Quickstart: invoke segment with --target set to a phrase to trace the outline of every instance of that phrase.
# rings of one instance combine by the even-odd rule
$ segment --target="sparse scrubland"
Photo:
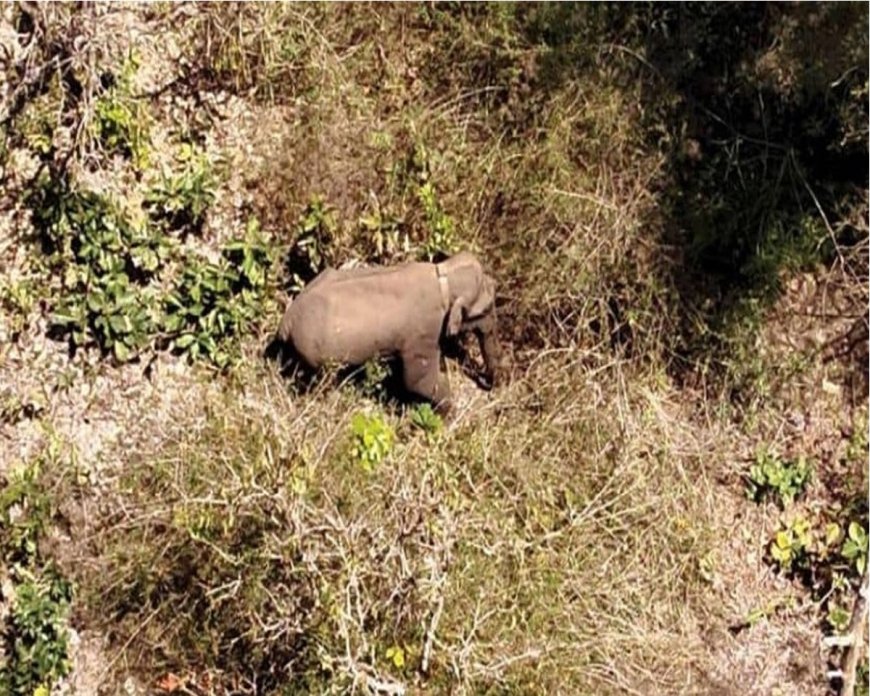
[[[843,644],[863,635],[852,614],[867,560],[868,20],[863,4],[371,4],[24,4],[0,7],[0,436],[0,693],[47,693],[820,694],[839,691],[854,675],[866,695],[867,654]],[[283,374],[267,350],[286,300],[326,265],[434,259],[464,248],[476,252],[499,281],[498,314],[511,370],[504,387],[480,391],[453,359],[446,362],[459,405],[452,420],[394,399],[385,365],[368,364],[358,380],[330,371],[308,387]]]

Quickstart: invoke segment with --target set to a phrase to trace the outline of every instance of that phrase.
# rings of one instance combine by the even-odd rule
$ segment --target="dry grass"
[[[71,678],[80,693],[112,692],[126,680],[137,693],[174,685],[181,693],[771,693],[825,693],[824,660],[816,645],[824,604],[797,581],[774,572],[765,555],[780,513],[745,500],[743,476],[759,445],[816,458],[819,476],[799,509],[817,510],[836,500],[847,510],[866,485],[866,461],[844,453],[854,436],[866,387],[848,388],[867,368],[825,358],[824,348],[866,312],[866,192],[818,226],[830,238],[857,237],[828,263],[797,275],[782,267],[784,297],[747,315],[754,331],[737,334],[727,359],[686,353],[686,326],[709,339],[701,302],[681,295],[686,256],[670,230],[675,150],[645,81],[626,71],[620,51],[600,46],[560,71],[521,13],[498,8],[257,5],[98,8],[77,13],[86,41],[59,44],[95,69],[108,36],[99,26],[127,28],[105,62],[116,70],[130,48],[141,57],[135,84],[150,121],[150,169],[138,176],[127,162],[57,129],[54,165],[71,151],[78,181],[107,184],[134,211],[154,170],[171,160],[179,138],[193,140],[223,166],[218,194],[196,246],[209,255],[256,213],[276,250],[291,247],[308,203],[322,197],[334,222],[324,253],[333,261],[396,262],[418,255],[433,234],[418,191],[429,180],[461,246],[477,250],[499,278],[503,338],[513,358],[511,381],[487,395],[452,374],[461,401],[457,418],[433,438],[413,426],[409,414],[329,378],[305,394],[261,358],[278,316],[266,316],[241,340],[242,363],[221,375],[162,354],[152,362],[114,368],[84,351],[71,360],[45,333],[52,288],[20,241],[26,212],[16,201],[4,208],[0,260],[11,282],[0,284],[0,328],[13,340],[0,347],[0,377],[22,408],[3,407],[2,435],[11,441],[0,474],[63,443],[45,479],[56,501],[54,547],[45,550],[78,585],[73,619],[84,640]],[[373,413],[397,433],[391,454],[370,472],[352,455],[352,416]],[[39,158],[14,139],[9,162],[18,185]],[[40,9],[48,38],[68,10]],[[35,75],[42,53],[16,57],[25,77]],[[70,118],[86,119],[87,99],[71,106]],[[10,292],[32,281],[29,301]],[[705,370],[730,361],[732,373]]]
[[[69,564],[86,598],[92,596],[100,610],[88,618],[110,634],[136,636],[125,657],[155,673],[207,672],[233,690],[267,691],[281,684],[313,689],[425,681],[469,693],[492,688],[598,691],[641,690],[652,680],[669,691],[684,688],[700,641],[691,611],[704,583],[698,573],[713,524],[708,475],[699,467],[701,451],[649,450],[640,439],[664,440],[645,424],[653,410],[670,408],[648,389],[626,395],[620,364],[593,378],[614,382],[614,388],[591,398],[583,392],[595,390],[592,374],[557,358],[541,361],[532,373],[457,422],[432,445],[400,415],[386,415],[399,432],[394,454],[371,474],[348,455],[350,413],[367,407],[351,389],[294,397],[270,370],[237,375],[246,388],[208,399],[198,389],[143,424],[142,434],[161,428],[160,441],[125,441],[125,468],[103,482],[109,492]],[[385,652],[396,645],[404,650],[405,668],[391,666]],[[554,377],[565,370],[575,388],[567,391]],[[601,430],[604,412],[621,428]],[[529,420],[529,407],[549,415]]]

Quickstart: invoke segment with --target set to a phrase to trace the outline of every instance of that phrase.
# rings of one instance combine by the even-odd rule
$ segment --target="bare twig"
[[[432,647],[438,625],[444,606],[444,600],[443,596],[439,596],[438,603],[427,628],[422,657],[421,666],[421,670],[424,674],[428,673]]]
[[[857,666],[864,646],[867,616],[868,586],[868,574],[866,569],[861,586],[855,601],[847,635],[852,639],[851,644],[847,647],[843,662],[842,672],[843,676],[842,686],[840,690],[841,696],[851,696],[855,693]]]

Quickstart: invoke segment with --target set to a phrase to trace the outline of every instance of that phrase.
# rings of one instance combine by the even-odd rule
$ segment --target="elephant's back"
[[[318,367],[330,362],[359,364],[377,355],[394,352],[397,348],[396,336],[401,332],[396,311],[391,311],[378,301],[378,297],[362,292],[339,294],[313,290],[298,296],[290,309],[293,343],[298,353],[313,367]]]
[[[305,360],[314,366],[333,361],[359,364],[373,357],[398,352],[409,336],[433,332],[437,336],[442,321],[440,292],[434,269],[428,264],[413,263],[405,266],[381,269],[354,269],[350,271],[333,271],[312,283],[295,299],[290,309],[294,345]]]

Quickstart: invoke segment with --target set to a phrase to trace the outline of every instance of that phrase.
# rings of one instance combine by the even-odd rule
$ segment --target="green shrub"
[[[756,457],[756,463],[752,465],[748,474],[747,493],[751,499],[757,502],[770,495],[775,495],[782,506],[790,504],[804,489],[811,478],[812,470],[811,464],[802,456],[790,461],[781,459],[778,455],[765,450],[758,453]]]
[[[132,79],[139,65],[135,57],[131,55],[123,65],[118,76],[107,75],[108,84],[96,100],[94,106],[93,132],[102,147],[110,154],[117,153],[132,160],[135,167],[141,170],[147,165],[149,141],[147,111],[142,100],[131,95]]]
[[[0,664],[0,691],[12,695],[30,696],[37,693],[50,693],[49,689],[54,682],[69,673],[70,668],[67,619],[72,598],[72,587],[53,566],[49,565],[34,571],[19,567],[15,573],[15,594],[13,600],[6,648],[9,658],[5,665]]]
[[[424,431],[428,440],[432,442],[438,434],[443,429],[443,421],[440,415],[437,414],[431,404],[424,403],[416,406],[411,412],[411,422],[418,428]]]
[[[790,572],[800,567],[806,567],[809,562],[809,555],[812,549],[813,539],[812,527],[808,520],[799,517],[786,524],[776,534],[769,547],[770,555],[783,571]]]
[[[62,279],[54,301],[53,324],[58,332],[69,337],[74,347],[97,346],[105,353],[112,353],[119,363],[134,359],[147,347],[169,344],[194,359],[202,357],[223,368],[231,361],[232,342],[262,314],[267,278],[273,262],[272,252],[255,218],[250,218],[244,236],[225,244],[218,263],[208,263],[191,252],[183,253],[171,238],[154,229],[134,226],[111,200],[94,192],[72,190],[66,182],[45,178],[28,199],[47,255],[47,263]],[[165,290],[171,259],[180,261],[182,273],[169,290]]]
[[[337,234],[337,226],[333,211],[321,197],[314,196],[307,205],[294,232],[294,239],[286,261],[286,269],[291,290],[298,292],[311,280],[333,262],[334,245]]]
[[[22,138],[27,147],[41,158],[46,158],[50,155],[54,142],[55,135],[58,129],[58,117],[61,100],[61,90],[59,86],[59,80],[55,78],[51,82],[46,94],[40,96],[28,104],[15,122],[15,130]]]
[[[26,328],[31,313],[43,291],[41,279],[36,273],[17,280],[13,280],[5,278],[0,278],[0,307],[6,311],[6,316],[13,336]]]
[[[152,310],[154,290],[150,285],[170,251],[165,239],[131,223],[115,203],[104,196],[93,192],[73,190],[64,179],[43,178],[29,197],[29,204],[34,213],[34,222],[41,235],[43,247],[48,253],[48,264],[60,277],[61,283],[53,314],[53,323],[77,348],[94,344],[105,352],[111,352],[120,363],[129,360],[148,344],[155,330],[155,317]]]
[[[428,227],[428,235],[422,245],[421,251],[423,258],[430,261],[439,256],[448,256],[456,251],[458,247],[456,238],[455,225],[453,218],[446,214],[439,203],[434,186],[431,181],[427,181],[418,188],[418,197],[424,211]]]
[[[374,210],[362,216],[359,222],[364,234],[364,241],[363,246],[371,248],[366,257],[371,261],[379,263],[390,263],[398,253],[407,253],[410,247],[410,242],[404,220],[400,217],[383,212],[378,207]]]
[[[403,197],[409,194],[415,204],[421,207],[424,225],[418,238],[417,256],[427,262],[455,253],[459,248],[454,218],[446,213],[440,201],[432,175],[429,151],[422,142],[417,142],[404,162],[400,162],[393,173],[394,186],[398,189]]]
[[[4,561],[10,563],[10,577],[14,595],[11,599],[11,611],[3,637],[5,660],[0,661],[0,692],[14,695],[27,696],[38,692],[47,694],[55,681],[70,672],[67,619],[72,598],[72,585],[64,578],[51,560],[42,558],[38,549],[40,538],[46,533],[52,512],[50,499],[44,485],[41,458],[25,466],[12,469],[5,487],[0,494],[0,550]]]
[[[145,206],[151,218],[158,224],[172,231],[199,233],[205,221],[207,212],[215,200],[218,181],[214,171],[214,165],[204,153],[199,151],[189,143],[183,143],[176,158],[179,167],[174,171],[163,170],[158,181],[145,196]]]
[[[866,567],[868,547],[868,535],[866,529],[866,518],[848,521],[845,533],[841,524],[835,521],[822,524],[823,520],[812,522],[807,517],[799,516],[783,524],[771,543],[769,549],[771,559],[777,567],[787,573],[800,571],[813,581],[815,589],[830,587],[841,589],[837,584],[845,586],[852,580],[860,580]]]
[[[826,616],[827,622],[836,633],[842,634],[846,632],[850,621],[851,615],[850,611],[845,607],[841,605],[830,603],[828,609]]]
[[[868,542],[868,535],[865,527],[860,523],[856,521],[851,521],[848,526],[848,535],[843,545],[841,553],[843,557],[853,565],[855,570],[859,576],[863,575],[865,569],[867,564]]]
[[[855,692],[856,696],[868,696],[870,693],[870,668],[868,668],[868,659],[864,659],[859,662],[856,672],[856,687]]]
[[[233,341],[262,315],[267,278],[272,262],[271,250],[260,233],[259,226],[255,218],[250,218],[245,237],[230,242],[223,247],[221,260],[216,264],[191,258],[187,260],[181,276],[174,288],[165,298],[161,325],[165,335],[171,338],[173,348],[193,359],[204,357],[219,367],[225,367],[232,361]]]
[[[45,531],[51,515],[51,503],[41,484],[42,463],[39,459],[25,466],[13,467],[6,477],[5,485],[0,492],[0,517],[3,521],[2,534],[2,550],[4,557],[10,557],[13,561],[27,563],[36,555],[38,541]]]
[[[385,397],[385,382],[392,375],[391,365],[387,359],[374,358],[367,361],[362,367],[362,378],[360,386],[362,393],[370,397],[378,399]]]
[[[352,456],[362,467],[366,472],[372,472],[390,453],[393,447],[395,436],[394,429],[379,415],[367,416],[359,412],[353,417],[351,425],[352,439]]]

